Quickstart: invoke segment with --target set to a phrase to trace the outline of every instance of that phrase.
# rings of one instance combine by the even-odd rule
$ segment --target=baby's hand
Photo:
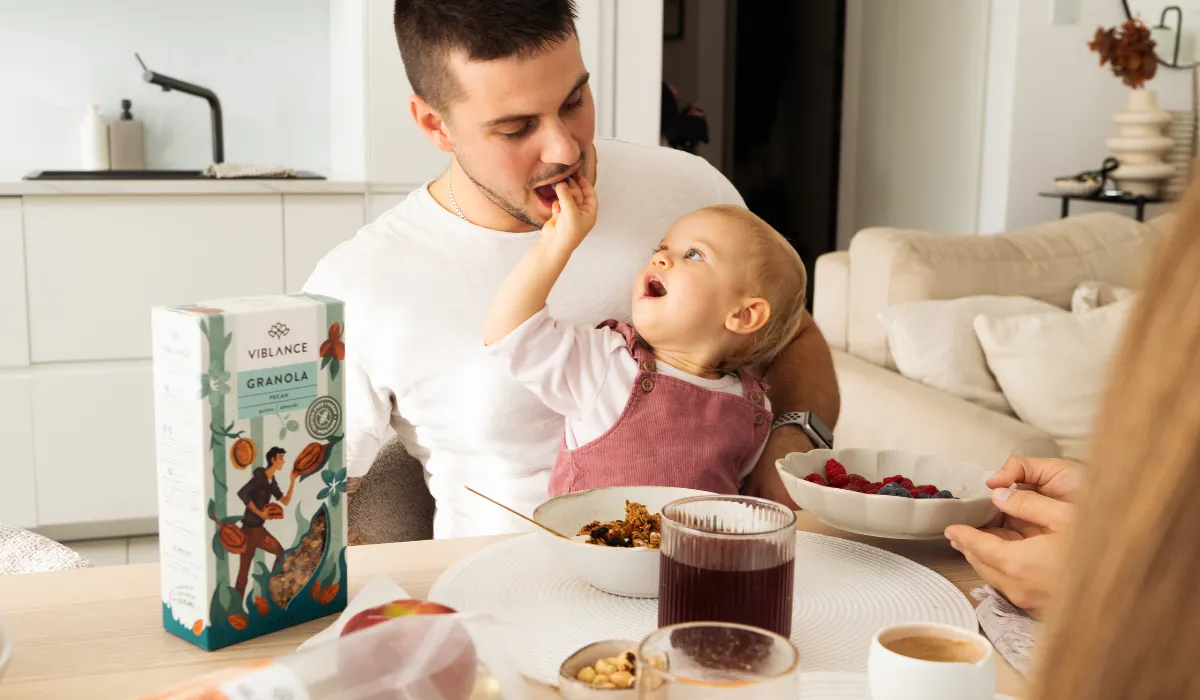
[[[580,174],[567,181],[555,184],[555,191],[558,197],[552,208],[552,216],[542,228],[542,240],[547,246],[569,253],[573,252],[592,229],[596,221],[598,204],[595,191],[584,175]]]

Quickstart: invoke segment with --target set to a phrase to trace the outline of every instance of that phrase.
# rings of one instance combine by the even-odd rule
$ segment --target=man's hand
[[[581,173],[567,181],[557,183],[554,188],[559,200],[553,204],[551,217],[542,228],[541,242],[552,250],[569,255],[575,250],[595,225],[598,208],[595,190]]]
[[[742,490],[745,495],[768,499],[779,503],[793,510],[798,510],[798,507],[790,497],[778,473],[776,462],[792,452],[808,452],[815,447],[802,430],[796,425],[784,425],[772,432],[764,450],[756,466],[747,478]]]
[[[954,548],[962,552],[979,575],[1016,605],[1027,610],[1034,618],[1040,618],[1059,583],[1064,534],[1073,520],[1075,507],[1084,487],[1082,467],[1062,460],[1010,457],[1002,470],[988,480],[988,486],[993,487],[993,501],[1002,514],[991,526],[979,530],[963,525],[950,526],[945,533]],[[1009,489],[1015,483],[1018,489]]]
[[[301,476],[296,470],[291,470],[289,477],[291,482],[295,482]]]

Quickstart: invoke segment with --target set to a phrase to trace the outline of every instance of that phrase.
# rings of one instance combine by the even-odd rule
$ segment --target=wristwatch
[[[798,425],[817,449],[833,449],[833,433],[813,412],[789,412],[781,415],[774,420],[771,427],[772,431],[784,425]]]

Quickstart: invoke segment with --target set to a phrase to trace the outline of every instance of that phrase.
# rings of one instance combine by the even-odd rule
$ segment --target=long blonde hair
[[[1051,612],[1049,627],[1039,646],[1034,698],[1042,700],[1144,700],[1200,698],[1200,438],[1200,186],[1191,188],[1175,227],[1161,244],[1128,322],[1095,430],[1087,493],[1078,512],[1065,562],[1065,584]]]

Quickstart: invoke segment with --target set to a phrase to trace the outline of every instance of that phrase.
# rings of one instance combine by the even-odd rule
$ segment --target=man
[[[413,94],[409,103],[414,121],[436,147],[454,155],[449,170],[322,259],[304,290],[345,300],[349,334],[346,371],[349,474],[358,477],[369,467],[392,425],[411,454],[424,464],[431,493],[436,498],[435,538],[524,530],[523,522],[464,490],[467,485],[527,514],[547,497],[548,474],[562,437],[562,419],[488,362],[481,336],[484,313],[501,281],[538,237],[538,230],[551,214],[552,183],[581,172],[595,185],[601,206],[597,226],[573,257],[548,300],[555,317],[565,323],[594,325],[610,317],[629,321],[633,280],[671,224],[684,214],[717,203],[745,204],[730,183],[705,161],[682,152],[594,138],[595,108],[575,31],[573,0],[396,0],[394,27]],[[811,409],[829,426],[836,420],[840,401],[827,345],[808,316],[802,330],[767,374],[775,414]],[[813,448],[800,428],[788,424],[775,431],[745,491],[791,504],[773,465],[784,454]]]
[[[240,594],[244,594],[255,553],[259,548],[278,557],[285,553],[278,540],[267,531],[264,521],[283,519],[283,511],[267,508],[273,498],[278,500],[284,506],[289,505],[299,474],[293,470],[290,475],[289,489],[285,495],[281,490],[274,476],[284,467],[285,449],[273,446],[266,454],[267,467],[254,469],[251,478],[238,492],[238,497],[247,506],[240,526],[247,539],[246,547],[240,556],[240,565],[235,587]]]

